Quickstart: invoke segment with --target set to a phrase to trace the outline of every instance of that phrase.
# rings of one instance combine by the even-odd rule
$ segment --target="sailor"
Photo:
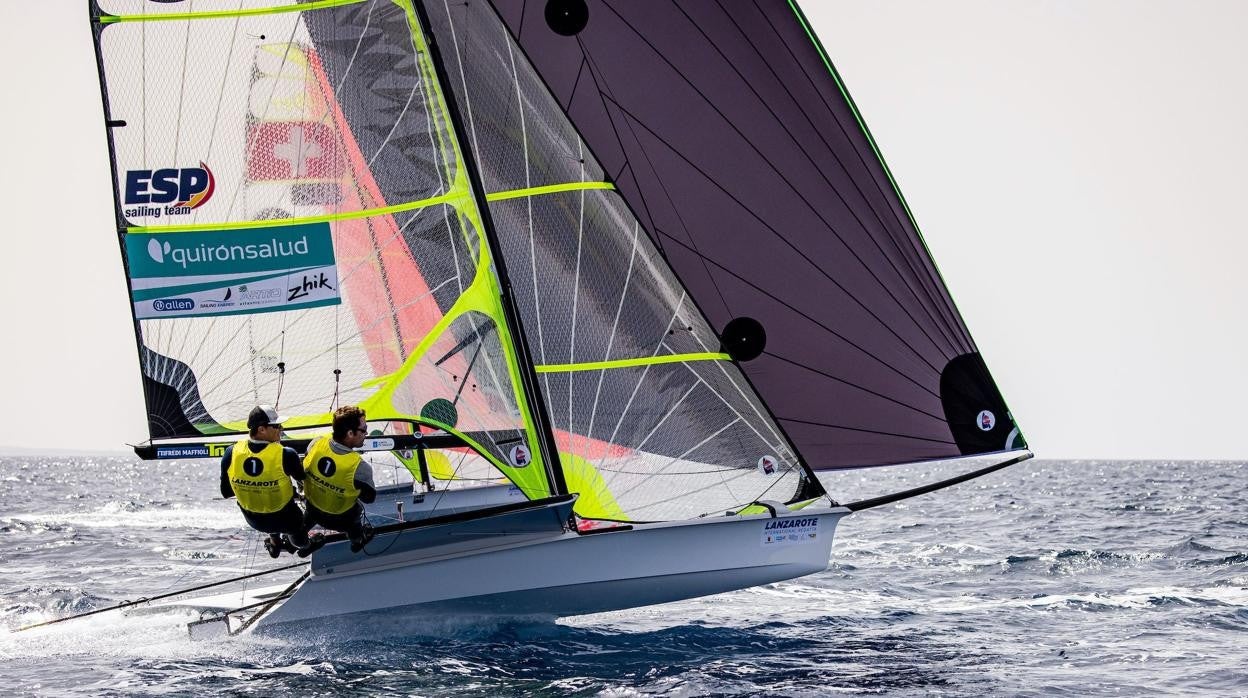
[[[319,438],[310,444],[303,463],[305,475],[304,484],[308,520],[325,528],[346,532],[351,541],[351,552],[359,552],[372,537],[372,530],[363,519],[364,509],[360,502],[369,503],[375,501],[376,496],[371,465],[352,449],[362,446],[367,435],[367,423],[364,410],[356,406],[343,406],[334,412],[331,436]]]
[[[303,512],[295,500],[295,490],[291,479],[303,481],[304,474],[297,452],[280,444],[282,420],[272,406],[261,405],[254,408],[248,416],[249,437],[228,447],[221,460],[220,492],[224,498],[236,497],[245,519],[255,530],[270,534],[264,545],[270,556],[276,558],[283,549],[305,556],[320,546],[321,538],[310,539]]]

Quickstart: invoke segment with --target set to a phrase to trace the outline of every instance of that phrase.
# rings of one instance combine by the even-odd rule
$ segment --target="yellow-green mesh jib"
[[[548,481],[539,443],[540,437],[529,404],[528,396],[524,394],[519,364],[514,342],[503,311],[501,288],[495,273],[482,218],[466,174],[465,160],[458,143],[443,89],[433,65],[428,46],[411,0],[393,0],[405,11],[423,79],[430,86],[436,115],[449,137],[442,150],[451,154],[455,163],[451,193],[459,193],[447,205],[452,206],[462,227],[475,233],[479,255],[476,275],[471,285],[395,374],[384,378],[384,385],[374,398],[390,401],[394,390],[438,336],[463,313],[477,311],[489,317],[494,322],[512,386],[514,403],[518,406],[532,459],[523,469],[496,462],[497,467],[531,499],[553,494],[553,484]]]
[[[579,495],[575,505],[575,512],[585,518],[597,519],[628,520],[627,516],[610,491],[604,479],[598,471],[588,460],[577,454],[561,452],[559,455],[568,491]]]

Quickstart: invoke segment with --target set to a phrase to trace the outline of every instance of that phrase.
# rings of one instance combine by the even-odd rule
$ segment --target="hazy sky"
[[[1248,82],[1248,2],[1113,0],[980,1],[808,0],[803,4],[889,163],[979,347],[1034,450],[1042,457],[1247,458],[1248,276],[1248,227],[1241,209],[1248,186]],[[0,200],[9,220],[0,302],[9,332],[0,352],[8,394],[0,404],[0,446],[118,449],[146,438],[138,365],[113,218],[105,132],[85,5],[78,0],[7,3],[0,41],[6,96],[0,115]]]

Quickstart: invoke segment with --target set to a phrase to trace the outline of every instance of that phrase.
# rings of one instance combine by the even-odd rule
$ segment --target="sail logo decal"
[[[774,456],[768,455],[763,455],[758,461],[758,470],[764,475],[772,475],[777,471],[778,461]]]
[[[333,242],[328,222],[260,228],[126,234],[125,244],[135,317],[141,319],[267,312],[341,304]]]
[[[167,299],[158,299],[152,302],[152,309],[158,313],[188,311],[195,309],[195,303],[193,299],[187,298],[171,298]]]
[[[311,275],[306,274],[294,284],[294,286],[288,289],[288,300],[292,301],[309,296],[310,293],[319,289],[324,289],[333,290],[333,286],[324,272]]]
[[[526,467],[531,461],[531,455],[527,445],[519,444],[510,449],[508,458],[510,463],[516,467]]]
[[[986,432],[991,430],[995,427],[996,419],[994,414],[988,410],[983,410],[977,415],[976,423],[979,429]]]
[[[142,217],[159,218],[163,215],[185,215],[207,203],[215,191],[215,178],[206,164],[201,161],[198,167],[130,170],[125,173],[124,206],[133,207],[122,210],[127,218],[138,218]]]
[[[820,517],[774,519],[766,522],[762,530],[762,536],[761,543],[764,547],[789,545],[813,542],[818,539]]]
[[[275,238],[257,244],[233,245],[220,244],[215,246],[204,244],[185,246],[175,246],[169,240],[161,241],[154,239],[150,240],[147,246],[148,256],[158,264],[164,264],[167,259],[185,269],[194,264],[230,263],[235,261],[285,257],[298,257],[308,255],[308,241],[305,235],[298,240],[282,241]]]

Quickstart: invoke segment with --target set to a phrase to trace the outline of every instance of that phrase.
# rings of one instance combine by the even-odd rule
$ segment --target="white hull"
[[[497,615],[570,616],[668,602],[784,580],[827,569],[836,523],[849,512],[847,508],[810,508],[773,517],[768,514],[637,525],[629,529],[585,535],[556,528],[510,523],[506,517],[418,529],[425,538],[419,546],[396,553],[351,555],[336,543],[315,554],[312,574],[291,597],[267,612],[252,628],[258,632],[293,623],[315,625],[346,614],[452,612]],[[368,545],[370,550],[386,545],[382,536]]]
[[[402,520],[411,521],[432,516],[438,516],[487,507],[517,503],[526,501],[524,494],[518,487],[509,483],[454,489],[443,489],[430,492],[413,491],[411,483],[385,487],[378,490],[376,501],[364,505],[367,517],[375,525],[382,525],[399,520],[399,504],[402,504]]]

